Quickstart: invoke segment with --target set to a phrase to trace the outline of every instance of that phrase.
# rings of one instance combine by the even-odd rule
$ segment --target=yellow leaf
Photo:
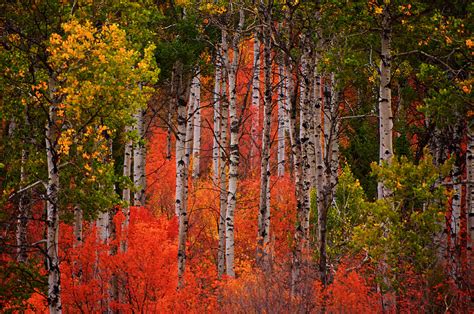
[[[474,45],[474,44],[472,40],[471,39],[467,39],[466,41],[466,45],[470,50]]]

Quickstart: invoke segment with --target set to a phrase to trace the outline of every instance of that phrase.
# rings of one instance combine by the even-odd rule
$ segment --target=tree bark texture
[[[239,133],[240,121],[237,112],[236,77],[239,58],[239,43],[244,22],[244,12],[242,8],[239,11],[239,23],[232,39],[232,63],[228,58],[224,58],[225,62],[228,81],[229,99],[230,136],[229,171],[228,195],[227,200],[226,225],[226,274],[231,277],[235,277],[234,264],[234,216],[236,205],[236,199],[239,159]],[[228,55],[227,33],[223,30],[223,44],[224,56]]]
[[[268,185],[270,177],[269,165],[271,137],[270,139],[272,111],[272,81],[271,72],[272,68],[271,49],[271,27],[266,28],[263,35],[264,45],[264,104],[263,127],[261,156],[260,179],[260,195],[259,204],[258,227],[257,254],[257,262],[263,269],[268,270],[269,266],[270,219],[270,210],[268,202]],[[263,13],[269,16],[270,12]],[[269,22],[267,17],[266,22]]]
[[[45,127],[46,154],[48,177],[46,192],[46,203],[47,215],[46,219],[47,231],[47,240],[46,251],[47,255],[48,287],[48,303],[50,313],[55,314],[62,313],[61,291],[60,280],[60,274],[58,248],[59,224],[59,204],[58,200],[59,182],[58,153],[54,145],[55,145],[57,138],[56,122],[57,118],[57,107],[56,98],[54,94],[56,90],[55,79],[51,77],[49,85],[51,100],[48,116],[48,120]]]
[[[200,163],[201,141],[201,87],[200,74],[198,73],[193,79],[192,85],[194,97],[193,102],[194,106],[193,127],[193,160],[192,177],[197,179],[200,175]]]

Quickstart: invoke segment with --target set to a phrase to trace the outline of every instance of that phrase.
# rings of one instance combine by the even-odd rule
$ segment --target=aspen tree
[[[51,76],[49,83],[50,97],[51,101],[48,113],[48,120],[45,127],[45,136],[48,179],[46,188],[47,230],[47,247],[46,245],[47,257],[48,285],[48,301],[50,313],[55,314],[62,313],[61,289],[60,280],[60,274],[58,248],[59,234],[59,201],[58,197],[59,185],[59,176],[57,152],[53,143],[56,143],[57,137],[57,130],[55,130],[57,120],[58,100],[56,94],[57,90],[55,77]]]
[[[300,100],[300,138],[301,152],[302,184],[302,194],[300,195],[302,207],[298,213],[298,223],[301,224],[302,231],[302,236],[301,240],[303,245],[306,245],[309,227],[310,198],[311,176],[311,164],[310,159],[312,159],[311,153],[310,151],[312,147],[311,138],[311,102],[311,75],[310,64],[311,48],[310,48],[308,35],[304,34],[301,41],[303,53],[301,59]]]
[[[193,79],[192,83],[194,88],[194,114],[192,123],[194,128],[193,133],[193,161],[192,178],[198,178],[200,174],[200,162],[201,140],[201,87],[200,74],[198,73]]]
[[[268,271],[270,266],[269,264],[270,220],[269,193],[269,186],[270,174],[269,167],[271,138],[270,137],[272,108],[272,79],[271,75],[272,65],[271,50],[272,46],[271,37],[272,36],[271,23],[272,6],[270,3],[267,7],[261,0],[260,7],[260,12],[263,18],[264,24],[262,36],[264,47],[264,104],[262,144],[260,175],[260,195],[259,204],[258,227],[257,261],[264,269]]]
[[[214,86],[212,98],[213,100],[213,132],[212,161],[212,173],[214,185],[218,187],[219,177],[219,147],[220,121],[220,112],[221,90],[221,77],[222,75],[220,59],[221,61],[220,50],[218,47],[216,57],[216,63],[214,77]]]
[[[228,157],[226,149],[228,145],[227,135],[228,123],[228,103],[225,83],[221,82],[221,96],[222,101],[220,105],[220,135],[219,177],[219,224],[218,235],[219,239],[218,250],[218,275],[220,276],[225,273],[226,266],[225,262],[226,256],[226,227],[227,205],[227,177],[226,170],[228,162]],[[222,79],[226,79],[225,71],[222,71]]]
[[[466,156],[467,180],[467,209],[468,232],[467,247],[472,250],[472,244],[474,240],[474,134],[472,126],[468,126],[468,142]]]
[[[258,35],[258,30],[255,30],[254,34],[253,47],[253,65],[252,88],[252,101],[251,106],[253,114],[252,118],[251,135],[251,141],[250,154],[252,168],[254,166],[256,154],[255,150],[258,144],[258,132],[260,128],[260,69],[261,65],[260,58],[260,48],[261,44]]]
[[[226,30],[222,31],[222,44],[225,64],[228,81],[229,99],[230,136],[229,171],[227,206],[226,219],[226,274],[231,277],[235,277],[234,264],[234,216],[236,204],[236,199],[239,159],[239,134],[240,122],[237,111],[236,77],[239,58],[239,43],[244,22],[244,10],[239,8],[239,22],[231,41],[232,55],[232,62],[228,57],[228,35]]]
[[[138,190],[134,194],[134,206],[145,206],[145,190],[146,186],[145,163],[145,156],[146,158],[144,139],[145,141],[145,112],[143,109],[139,109],[134,115],[135,123],[135,130],[139,138],[139,142],[134,145],[133,150],[133,181],[135,186]]]
[[[277,173],[279,177],[284,176],[285,172],[285,138],[287,122],[285,103],[286,84],[286,80],[284,67],[280,59],[278,66],[279,87],[278,85],[278,139],[277,158],[278,168]]]
[[[18,207],[17,223],[16,230],[17,257],[17,261],[21,263],[25,263],[28,259],[27,248],[28,244],[27,235],[28,220],[30,213],[30,209],[31,193],[29,190],[23,192],[20,196]],[[21,184],[25,184],[27,177],[25,166],[28,156],[27,151],[24,147],[21,152],[20,180]]]
[[[187,121],[186,110],[189,94],[189,87],[185,80],[183,70],[183,66],[181,62],[177,61],[174,68],[175,88],[176,93],[175,98],[177,110],[177,117],[178,121],[176,140],[176,212],[179,221],[178,225],[178,287],[184,286],[184,277],[186,258],[186,242],[188,226],[188,220],[186,208],[187,196],[186,197],[187,187],[187,169],[188,165],[186,155],[188,147],[186,146],[187,132]]]
[[[389,9],[389,5],[385,4],[383,8],[381,26],[382,28],[380,36],[381,42],[381,51],[380,55],[381,59],[380,66],[379,116],[380,156],[380,162],[389,162],[393,155],[393,142],[392,138],[393,122],[393,117],[391,105],[391,88],[390,84],[391,80],[391,43],[392,39],[391,30],[391,19]],[[389,196],[390,192],[379,181],[378,188],[378,198],[381,199]]]
[[[122,224],[122,229],[125,234],[126,236],[130,220],[130,209],[131,193],[130,189],[127,185],[122,192],[122,200],[124,203],[122,210],[122,212],[125,218]],[[128,179],[131,174],[132,160],[133,144],[132,140],[127,138],[125,143],[124,151],[123,172],[123,176]],[[127,250],[127,236],[125,238],[121,243],[121,251],[124,252]],[[125,136],[128,137],[128,132],[129,134],[130,127],[126,127],[125,132]]]

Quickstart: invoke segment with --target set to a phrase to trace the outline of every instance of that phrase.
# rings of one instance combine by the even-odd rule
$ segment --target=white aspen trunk
[[[131,193],[130,188],[125,187],[122,192],[122,199],[124,203],[122,210],[125,219],[122,224],[122,230],[123,238],[121,242],[121,251],[124,252],[127,250],[127,246],[128,230],[130,219],[130,209]],[[123,171],[123,176],[129,179],[131,174],[132,158],[133,144],[131,140],[127,140],[125,144],[124,154]],[[128,133],[129,129],[127,126],[125,133]]]
[[[98,236],[99,239],[101,243],[107,243],[109,236],[109,212],[107,211],[103,211],[105,212],[100,212],[96,220],[96,225]]]
[[[391,78],[391,18],[387,3],[383,6],[382,19],[381,42],[380,82],[379,101],[379,145],[380,149],[379,156],[380,163],[385,162],[390,163],[393,155],[392,133],[393,127],[393,117],[391,105],[391,88],[390,84]],[[382,295],[382,306],[384,311],[392,311],[396,306],[396,300],[392,292],[391,284],[387,274],[388,265],[384,259],[381,264],[381,272],[384,277],[383,279],[388,292]],[[380,181],[378,184],[378,199],[383,199],[389,197],[391,193]]]
[[[226,150],[227,146],[227,132],[229,111],[227,101],[225,100],[221,104],[220,146],[221,144],[220,152],[219,177],[219,204],[220,208],[219,213],[219,246],[217,256],[217,267],[219,278],[225,273],[225,234],[227,210],[227,176],[226,172],[227,160],[227,154]],[[227,98],[225,86],[222,86],[222,99],[228,99]]]
[[[186,260],[186,243],[188,227],[188,220],[186,208],[187,196],[187,180],[189,157],[189,152],[186,147],[187,133],[187,127],[186,106],[189,88],[183,80],[182,65],[178,63],[174,68],[175,75],[176,97],[178,117],[178,123],[176,143],[176,212],[179,221],[178,232],[178,289],[184,286],[184,276]]]
[[[278,110],[278,141],[277,156],[278,166],[277,175],[280,177],[284,176],[285,172],[285,134],[287,121],[285,113],[286,113],[285,102],[285,79],[286,81],[283,65],[280,61],[278,68],[279,77]]]
[[[331,75],[331,146],[330,144],[331,150],[331,188],[332,196],[330,201],[332,202],[333,198],[335,194],[335,190],[338,179],[339,161],[339,144],[338,140],[339,126],[339,94],[336,90],[337,83],[335,79],[335,75],[333,72]]]
[[[73,247],[76,248],[80,246],[82,244],[83,240],[83,212],[81,207],[79,206],[75,206],[74,211],[74,227],[73,231],[74,237]]]
[[[260,75],[260,42],[258,38],[258,33],[256,30],[254,34],[253,57],[253,65],[252,88],[252,102],[251,106],[253,114],[252,118],[251,129],[251,140],[250,155],[251,167],[254,167],[256,162],[255,157],[256,159],[257,152],[256,152],[258,144],[258,132],[260,128]]]
[[[234,264],[234,215],[236,204],[236,198],[239,162],[239,118],[237,114],[236,78],[239,55],[239,50],[238,46],[240,39],[240,34],[242,30],[244,22],[244,12],[242,8],[239,11],[239,23],[232,41],[233,57],[231,63],[228,58],[224,58],[226,66],[228,79],[229,99],[230,136],[229,173],[228,193],[226,219],[226,274],[230,277],[235,277]],[[226,31],[223,31],[223,45],[224,55],[227,55],[228,50],[227,41],[227,36]]]
[[[458,176],[453,176],[453,193],[452,204],[451,227],[451,248],[455,248],[459,241],[458,237],[459,237],[460,228],[461,210],[461,185],[459,181],[460,177]],[[454,171],[454,173],[458,172],[459,170],[457,167]],[[456,258],[454,255],[453,257],[455,260]]]
[[[325,197],[323,192],[325,183],[324,172],[323,154],[322,137],[322,108],[323,100],[322,95],[321,76],[317,75],[315,78],[314,94],[314,98],[316,101],[314,112],[314,147],[316,163],[316,173],[315,178],[316,182],[313,183],[317,190],[318,226],[318,231],[319,229],[319,218],[324,206],[323,198]],[[317,233],[317,240],[319,246],[320,244],[319,231]]]
[[[226,229],[227,197],[227,177],[226,172],[227,160],[227,154],[226,150],[227,146],[228,111],[228,105],[225,99],[227,98],[225,86],[222,86],[222,98],[224,100],[221,104],[221,112],[220,116],[221,121],[220,130],[220,152],[219,187],[220,209],[218,233],[219,240],[218,249],[218,274],[220,278],[225,272],[226,265],[225,261]]]
[[[73,233],[74,237],[73,246],[75,248],[77,248],[81,246],[83,242],[83,212],[81,207],[77,205],[74,209],[74,218]],[[73,264],[74,264],[74,271],[73,276],[79,279],[79,281],[82,275],[82,266],[80,262],[76,259]]]
[[[31,192],[29,190],[22,192],[19,202],[16,231],[17,257],[17,261],[21,263],[25,263],[28,258],[27,250],[28,244],[27,232],[28,222],[28,217],[30,213],[30,200]],[[27,179],[25,167],[27,160],[27,151],[24,147],[21,152],[20,186],[20,189]]]
[[[324,169],[323,182],[319,183],[323,193],[319,193],[322,200],[318,202],[319,207],[318,214],[318,230],[320,258],[319,265],[320,275],[321,281],[325,287],[327,283],[327,214],[333,200],[337,181],[339,163],[338,162],[339,153],[338,136],[338,122],[339,96],[335,89],[336,85],[334,74],[331,74],[331,78],[329,82],[330,86],[326,88],[326,97],[324,106],[325,116],[325,138]]]
[[[294,244],[292,260],[291,281],[290,288],[291,286],[291,295],[294,296],[299,293],[298,288],[300,280],[300,275],[302,259],[302,248],[301,244],[303,237],[303,227],[300,222],[301,220],[300,214],[303,206],[302,201],[302,194],[303,189],[302,185],[303,181],[302,168],[300,139],[297,133],[296,122],[296,104],[293,100],[296,93],[294,79],[290,70],[288,74],[288,103],[291,105],[288,111],[289,115],[289,132],[293,165],[293,170],[295,181],[296,198],[297,204],[298,221],[294,236]],[[286,69],[290,69],[288,65]]]
[[[307,244],[309,227],[310,198],[311,178],[311,163],[312,155],[311,151],[312,147],[311,138],[311,123],[311,110],[310,106],[311,100],[310,95],[311,77],[312,77],[309,67],[309,61],[311,50],[305,36],[302,40],[304,45],[303,50],[303,54],[301,58],[300,101],[300,134],[301,156],[302,177],[303,181],[302,188],[301,212],[298,213],[299,218],[299,222],[302,226],[302,230],[303,234],[301,240],[303,246]]]
[[[145,204],[145,163],[145,147],[143,143],[144,139],[145,125],[144,109],[140,109],[134,114],[135,122],[135,127],[139,136],[140,142],[135,145],[133,151],[133,181],[136,188],[138,188],[138,191],[134,193],[134,206],[144,206]]]
[[[179,227],[178,236],[179,240],[178,251],[178,287],[180,288],[184,286],[184,276],[186,261],[186,244],[188,229],[188,213],[187,209],[188,193],[188,182],[190,159],[193,131],[193,121],[194,103],[193,105],[194,98],[191,102],[192,94],[196,91],[191,91],[190,98],[188,104],[188,112],[186,122],[185,148],[183,176],[182,177],[183,182],[182,183],[183,188],[182,193],[182,198],[181,211],[179,217]]]
[[[49,85],[50,95],[52,102],[49,109],[48,120],[45,127],[46,157],[47,161],[48,179],[46,189],[46,202],[47,216],[46,220],[47,230],[47,242],[46,249],[47,257],[48,285],[48,300],[49,310],[51,314],[57,314],[62,313],[61,291],[60,282],[60,274],[58,250],[59,232],[59,204],[58,200],[59,182],[59,174],[57,153],[54,146],[56,142],[57,135],[55,130],[57,105],[54,93],[56,92],[55,79],[51,77]]]
[[[380,147],[380,162],[390,162],[393,155],[392,133],[393,127],[393,117],[391,105],[391,88],[390,84],[391,78],[391,26],[390,15],[387,7],[384,7],[382,21],[381,44],[381,55],[380,76],[379,121]],[[378,188],[378,199],[386,198],[390,195],[390,191],[385,188],[383,184],[379,181]]]
[[[221,78],[222,74],[221,67],[221,53],[219,48],[216,58],[215,75],[214,89],[213,96],[213,143],[212,156],[213,160],[212,165],[213,173],[212,171],[214,185],[218,187],[219,181],[219,143],[220,125],[221,121],[220,114],[221,84]]]
[[[98,239],[100,244],[107,244],[109,236],[109,211],[100,212],[96,220],[96,226]],[[111,300],[110,295],[108,290],[107,293],[107,297],[104,298],[98,301],[101,309],[104,313],[110,313],[110,302]],[[99,252],[97,252],[97,257],[96,265],[97,269],[96,275],[98,280],[104,280],[101,278],[101,274],[104,270],[100,268],[100,259]],[[103,283],[106,290],[107,288],[107,284]]]
[[[272,68],[271,55],[271,29],[266,29],[264,35],[264,86],[265,90],[264,103],[264,107],[261,162],[260,172],[260,195],[259,204],[258,227],[257,254],[257,262],[265,270],[269,271],[269,245],[270,207],[268,206],[269,182],[270,171],[269,170],[270,148],[271,141],[270,137],[271,127],[272,103],[272,81],[271,72]]]
[[[468,126],[468,139],[466,157],[467,184],[467,211],[468,233],[467,246],[468,250],[472,250],[472,244],[474,240],[474,134],[473,129]]]
[[[193,84],[195,92],[193,126],[194,124],[193,145],[193,162],[192,177],[197,179],[200,175],[200,162],[201,140],[201,102],[200,100],[201,90],[200,73],[193,79]]]

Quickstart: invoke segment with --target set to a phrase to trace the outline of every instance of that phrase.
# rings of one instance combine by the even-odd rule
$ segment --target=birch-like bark
[[[135,186],[138,190],[134,194],[134,206],[145,206],[145,190],[146,186],[145,167],[145,146],[143,142],[145,138],[145,112],[143,109],[139,109],[134,115],[135,121],[135,127],[137,132],[139,136],[140,142],[135,145],[133,151],[133,181]]]
[[[467,246],[468,250],[472,250],[472,244],[474,240],[474,131],[472,127],[468,126],[468,131],[466,159],[467,183],[467,213],[468,229],[468,233]]]
[[[449,265],[452,278],[457,278],[459,274],[460,265],[460,261],[458,253],[458,249],[460,246],[460,231],[461,207],[461,191],[460,176],[454,174],[452,178],[453,188],[453,194],[451,202],[451,214],[450,229],[451,233],[449,238],[451,242],[449,245],[450,250],[449,254],[451,260]],[[455,167],[453,173],[459,173],[459,167]]]
[[[122,223],[122,230],[123,238],[121,242],[121,251],[124,252],[127,250],[127,246],[128,230],[130,219],[130,210],[131,192],[129,187],[125,187],[122,192],[122,199],[124,203],[122,210],[125,219]],[[123,175],[126,178],[130,178],[131,173],[133,145],[132,141],[127,139],[124,150]],[[125,130],[126,136],[128,137],[129,128],[127,127]]]
[[[200,102],[201,89],[200,74],[197,74],[194,78],[192,83],[194,88],[194,108],[193,125],[194,129],[193,134],[193,162],[192,177],[197,179],[200,175],[200,162],[201,140],[201,100]]]
[[[295,190],[297,205],[297,212],[301,212],[302,206],[302,180],[301,157],[301,152],[300,139],[297,132],[296,125],[296,96],[295,85],[290,65],[290,62],[287,62],[287,70],[288,86],[287,101],[290,106],[288,113],[289,119],[289,132],[293,165],[293,170],[295,181]],[[292,260],[291,283],[291,295],[294,296],[297,292],[297,286],[300,280],[300,274],[302,259],[302,248],[299,244],[302,238],[303,232],[301,224],[297,224],[294,236],[294,244]]]
[[[251,106],[253,114],[252,118],[251,129],[251,140],[250,155],[251,165],[253,168],[256,164],[256,160],[258,141],[258,132],[260,128],[260,63],[260,42],[258,38],[258,31],[255,31],[254,35],[253,54],[253,65],[252,88],[252,102]]]
[[[334,72],[331,75],[331,143],[330,147],[331,161],[331,196],[332,196],[330,201],[332,202],[333,197],[335,194],[335,190],[338,179],[339,161],[339,144],[338,140],[339,130],[339,98],[340,100],[339,93],[336,91],[337,85]]]
[[[324,194],[323,192],[325,183],[324,172],[322,137],[322,107],[323,101],[322,94],[321,76],[317,75],[315,78],[314,94],[314,98],[316,101],[314,112],[314,146],[316,165],[316,173],[315,178],[316,182],[313,182],[313,186],[315,186],[317,190],[318,225],[318,231],[319,229],[319,217],[324,205],[323,198],[324,200]],[[317,240],[319,246],[320,244],[320,239],[319,232],[317,232]]]
[[[73,246],[76,248],[80,246],[82,244],[83,240],[83,211],[81,207],[79,206],[75,206],[74,211],[74,230],[73,228],[74,239]]]
[[[28,258],[27,250],[28,244],[27,231],[28,223],[28,219],[30,212],[30,208],[31,194],[30,190],[28,190],[21,193],[18,208],[18,212],[16,230],[17,257],[17,261],[21,263],[25,263]],[[20,181],[21,182],[20,189],[21,189],[23,184],[26,183],[27,178],[25,166],[27,161],[27,151],[24,147],[21,152],[21,158]]]
[[[302,230],[301,245],[305,245],[308,239],[310,204],[311,172],[311,161],[313,153],[310,150],[314,148],[311,142],[312,131],[311,110],[311,92],[311,82],[310,59],[311,50],[305,35],[302,41],[304,46],[303,49],[303,54],[301,58],[300,100],[300,134],[301,156],[302,178],[303,182],[302,187],[301,203],[302,205],[301,210],[298,214],[299,222],[302,226]]]
[[[74,214],[73,235],[74,235],[73,246],[75,248],[77,248],[81,246],[83,242],[83,211],[81,207],[79,206],[75,206],[74,210]],[[74,265],[74,270],[73,277],[77,278],[77,279],[81,280],[82,274],[82,266],[79,260],[75,259],[73,263]]]
[[[50,97],[51,101],[48,114],[48,120],[45,127],[46,157],[47,161],[48,179],[46,189],[46,203],[47,215],[46,219],[47,231],[47,242],[46,249],[47,257],[46,266],[48,273],[48,297],[47,297],[50,313],[55,314],[62,313],[61,291],[60,280],[60,274],[58,248],[59,224],[59,204],[58,200],[59,182],[58,153],[55,148],[55,144],[57,139],[57,130],[55,130],[57,117],[57,105],[55,93],[56,91],[55,79],[51,78],[49,83]]]
[[[270,266],[269,263],[269,256],[270,208],[268,203],[269,185],[268,186],[270,173],[269,168],[270,150],[271,138],[270,140],[272,105],[272,83],[271,72],[272,68],[271,53],[271,27],[266,27],[263,34],[264,46],[264,107],[261,162],[260,172],[260,195],[259,204],[258,227],[257,254],[257,263],[264,269],[268,271]],[[264,12],[269,16],[271,12]],[[268,19],[265,20],[268,24]]]
[[[392,133],[393,127],[393,117],[391,105],[391,88],[390,84],[391,78],[391,27],[390,14],[387,7],[384,6],[382,20],[381,43],[381,55],[380,76],[379,121],[380,152],[379,153],[380,162],[390,162],[393,155]],[[385,188],[382,182],[378,182],[378,199],[389,197],[390,191]]]
[[[193,122],[194,105],[195,97],[195,90],[193,90],[193,86],[191,86],[189,96],[187,114],[185,125],[184,156],[182,160],[184,164],[182,168],[181,184],[182,190],[179,219],[179,223],[178,238],[179,242],[178,247],[178,287],[180,288],[184,286],[184,276],[186,261],[186,242],[188,230],[188,213],[187,209],[188,191],[188,182],[190,158],[192,150]]]
[[[279,81],[278,94],[278,138],[277,159],[278,165],[277,171],[277,175],[280,177],[284,176],[285,172],[285,136],[287,121],[286,117],[285,98],[285,76],[283,64],[280,62],[278,66]]]
[[[227,200],[226,225],[226,274],[231,277],[235,277],[234,264],[234,215],[236,204],[236,196],[238,175],[239,157],[239,132],[240,122],[237,113],[236,77],[239,57],[239,45],[240,37],[244,22],[244,12],[242,8],[239,11],[239,23],[232,40],[232,48],[233,52],[232,63],[228,58],[224,58],[228,80],[229,100],[230,136],[229,171],[228,195]],[[223,30],[223,44],[224,56],[226,56],[228,51],[227,36],[227,32]]]
[[[109,236],[109,212],[107,211],[102,211],[104,212],[100,212],[96,221],[96,224],[98,236],[101,243],[107,243]]]
[[[333,200],[337,181],[339,149],[338,142],[338,125],[339,97],[336,91],[336,84],[333,73],[325,89],[324,117],[325,127],[324,131],[325,137],[325,143],[323,160],[324,170],[322,183],[318,183],[321,187],[322,191],[319,195],[322,200],[318,202],[318,230],[320,258],[319,262],[320,278],[323,285],[327,285],[327,218],[328,210]]]
[[[186,260],[186,243],[188,227],[188,220],[186,206],[187,198],[186,194],[187,190],[187,172],[189,153],[186,146],[187,130],[186,106],[189,95],[189,88],[183,78],[183,73],[182,64],[178,63],[174,67],[176,92],[175,98],[178,116],[178,123],[176,141],[176,205],[175,209],[178,216],[179,223],[178,230],[178,289],[184,286],[184,276]]]
[[[214,185],[218,187],[219,181],[219,157],[220,153],[219,146],[219,139],[221,119],[220,116],[221,84],[222,84],[221,79],[222,74],[221,67],[221,53],[219,48],[216,58],[215,74],[215,78],[213,96],[213,143],[212,156],[213,160],[212,165],[213,173],[212,171]]]
[[[96,220],[96,224],[98,239],[100,244],[110,244],[110,240],[114,238],[112,237],[113,219],[113,214],[108,210],[100,212]],[[115,291],[113,285],[112,285],[107,288],[107,297],[100,300],[100,305],[101,309],[105,309],[104,312],[109,313],[111,312],[110,305],[115,296],[113,292]],[[99,267],[100,263],[97,263],[98,271],[97,276],[98,280],[101,277],[100,272],[102,271]],[[113,272],[111,275],[111,283],[114,281],[115,275]],[[99,253],[97,253],[97,262],[99,262]],[[109,252],[112,253],[116,252]]]
[[[380,75],[379,108],[379,148],[380,146],[379,159],[380,163],[385,162],[390,163],[393,155],[392,133],[393,127],[393,117],[391,105],[391,87],[390,85],[391,77],[391,19],[388,4],[383,6],[381,29],[381,50]],[[388,293],[384,293],[382,299],[382,306],[384,311],[391,311],[396,305],[396,301],[393,295],[390,280],[387,275],[388,267],[386,261],[382,261],[381,266],[381,272],[384,278],[384,282]],[[391,191],[386,188],[382,182],[378,182],[378,199],[383,199],[390,196]]]
[[[218,274],[220,278],[224,274],[226,267],[225,261],[226,229],[227,198],[227,179],[226,170],[228,159],[226,150],[227,146],[228,111],[228,107],[226,89],[224,84],[222,84],[221,89],[222,98],[220,117],[220,148],[219,153],[220,153],[219,176],[219,189],[220,209],[218,233],[219,240],[218,249]],[[223,70],[222,76],[223,80],[225,77],[225,73]]]

